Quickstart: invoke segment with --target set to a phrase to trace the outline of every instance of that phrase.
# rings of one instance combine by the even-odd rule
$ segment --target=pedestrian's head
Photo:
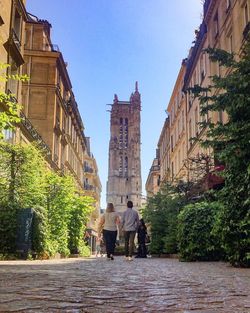
[[[129,208],[133,208],[133,202],[132,201],[128,201],[127,204],[128,209]]]
[[[115,210],[114,211],[114,207],[113,203],[108,203],[107,205],[106,212],[114,212]]]
[[[145,223],[143,219],[140,219],[140,224],[143,226],[145,226]]]

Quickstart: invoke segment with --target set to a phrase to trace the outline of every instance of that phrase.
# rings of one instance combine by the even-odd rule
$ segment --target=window
[[[126,117],[125,121],[124,130],[124,148],[127,149],[128,145],[128,120]]]
[[[54,136],[54,160],[57,164],[58,161],[59,151],[59,138],[55,133]]]
[[[122,176],[123,172],[123,158],[124,157],[120,156],[119,167],[119,175]]]
[[[178,128],[177,135],[178,133],[178,138],[180,138],[181,130],[181,118],[178,119],[178,123],[177,126],[178,124]]]
[[[178,168],[179,166],[178,170],[180,170],[181,166],[181,152],[179,149],[178,154]]]
[[[218,16],[218,12],[217,12],[214,17],[214,37],[216,38],[218,36],[219,32],[219,25]]]
[[[231,33],[228,37],[228,51],[231,53],[233,53],[233,37]]]
[[[9,129],[4,129],[3,131],[4,141],[8,142],[9,143],[13,143],[14,135],[13,130]]]
[[[1,27],[4,23],[3,19],[2,18],[0,14],[0,25]]]
[[[189,125],[189,139],[193,138],[192,137],[192,122],[190,118]],[[191,143],[189,140],[189,142],[191,148]]]
[[[221,109],[218,113],[218,121],[221,123],[223,123],[223,112]]]
[[[126,155],[125,160],[125,165],[124,170],[126,177],[128,173],[128,158]]]
[[[18,80],[13,79],[9,79],[7,82],[7,88],[11,94],[15,94],[13,95],[17,96],[18,90]],[[15,75],[19,73],[18,68],[14,60],[9,55],[9,61],[10,67],[8,67],[8,75]]]
[[[199,131],[198,122],[198,110],[196,107],[195,112],[195,134],[197,137],[199,133],[198,129]]]
[[[202,84],[203,79],[204,80],[206,73],[206,57],[205,53],[203,53],[201,54],[200,63],[200,81]]]
[[[196,75],[196,69],[193,74],[193,86],[197,84]]]
[[[171,135],[171,151],[173,151],[173,135]]]
[[[227,11],[230,9],[231,5],[231,0],[226,0],[226,7]]]
[[[194,96],[191,90],[190,93],[188,95],[188,107],[189,111],[192,106],[194,100]],[[192,87],[191,85],[190,87]]]
[[[14,21],[13,26],[14,36],[15,34],[17,38],[15,39],[18,39],[20,42],[21,32],[21,17],[18,11],[16,10],[15,9]]]
[[[245,26],[248,24],[249,20],[249,19],[248,4],[246,3],[244,7],[244,16]]]
[[[182,122],[182,132],[184,129],[185,122],[184,117],[184,110],[182,110],[182,118],[181,116]]]

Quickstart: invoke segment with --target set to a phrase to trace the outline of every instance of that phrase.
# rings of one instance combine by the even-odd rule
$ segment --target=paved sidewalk
[[[60,312],[94,312],[111,313],[116,312],[127,313],[134,312],[199,313],[250,313],[250,269],[235,269],[224,263],[184,263],[177,260],[152,258],[148,259],[136,259],[131,262],[125,261],[123,257],[116,257],[114,261],[108,261],[104,258],[51,260],[47,261],[16,261],[0,262],[0,312],[45,312],[49,313]]]

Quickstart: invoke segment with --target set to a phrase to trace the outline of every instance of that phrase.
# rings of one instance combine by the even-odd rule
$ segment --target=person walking
[[[140,221],[137,233],[138,243],[138,253],[136,257],[139,258],[146,258],[147,256],[146,240],[147,232],[147,228],[143,219],[140,219]]]
[[[106,211],[102,216],[99,225],[99,236],[102,228],[103,228],[103,234],[104,240],[106,247],[107,259],[110,260],[114,260],[114,253],[117,234],[117,226],[120,222],[120,219],[118,213],[116,213],[114,208],[113,203],[108,203]]]
[[[97,257],[101,257],[102,256],[102,252],[101,247],[103,242],[103,238],[102,234],[100,235],[98,235],[96,239],[96,252],[95,256]]]
[[[137,229],[138,229],[139,221],[139,216],[137,211],[133,209],[133,202],[128,200],[127,205],[127,210],[123,213],[121,225],[124,234],[125,244],[125,256],[127,260],[131,261],[132,259],[134,248],[134,241]]]

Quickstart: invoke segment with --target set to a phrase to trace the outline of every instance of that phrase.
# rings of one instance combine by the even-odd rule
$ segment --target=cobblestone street
[[[0,262],[0,312],[132,312],[148,312],[217,313],[245,313],[250,312],[250,269],[235,269],[224,263],[183,263],[173,259],[136,259],[132,262],[125,261],[122,257],[116,257],[114,261],[108,261],[104,258],[51,260],[47,261],[18,261]]]

